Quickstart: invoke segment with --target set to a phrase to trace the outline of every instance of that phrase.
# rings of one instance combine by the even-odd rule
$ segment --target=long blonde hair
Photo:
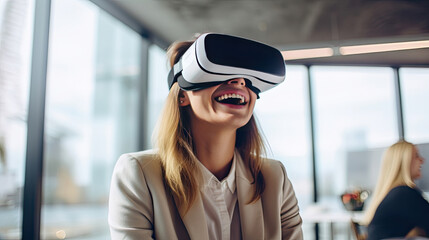
[[[193,150],[192,135],[189,123],[189,116],[187,111],[179,106],[179,95],[181,90],[177,83],[174,83],[166,100],[158,125],[156,142],[166,184],[178,203],[179,210],[185,212],[190,208],[194,201],[199,187],[196,177],[198,169],[196,164],[198,160],[194,154]],[[245,164],[250,170],[252,174],[255,186],[253,196],[250,203],[258,200],[261,196],[265,188],[265,182],[261,171],[263,160],[266,153],[264,143],[253,115],[246,125],[237,129],[237,133],[235,146],[238,150]],[[178,62],[183,53],[192,45],[193,41],[186,41],[172,44],[167,53],[171,66]]]
[[[362,224],[368,225],[372,219],[378,206],[392,188],[399,186],[408,186],[414,188],[415,184],[411,176],[411,169],[410,171],[412,157],[414,146],[413,144],[402,140],[390,146],[384,153],[378,179],[371,202],[365,213]]]

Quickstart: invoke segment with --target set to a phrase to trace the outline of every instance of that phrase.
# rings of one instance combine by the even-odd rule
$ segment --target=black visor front
[[[210,34],[205,37],[205,50],[209,61],[215,64],[240,68],[252,70],[280,76],[285,75],[285,69],[282,56],[278,50],[270,46],[254,41],[233,36],[220,34]]]

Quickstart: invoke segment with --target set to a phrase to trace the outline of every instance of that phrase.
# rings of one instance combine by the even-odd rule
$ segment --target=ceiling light
[[[394,43],[372,44],[364,45],[346,46],[340,47],[339,50],[340,54],[345,55],[360,54],[371,53],[382,52],[393,51],[406,50],[424,48],[429,48],[429,40],[425,40],[424,41],[420,41],[398,42]]]
[[[332,48],[316,48],[312,49],[308,49],[294,50],[289,50],[283,51],[281,52],[284,59],[285,60],[291,60],[309,58],[330,57],[331,55],[332,57],[334,52]]]

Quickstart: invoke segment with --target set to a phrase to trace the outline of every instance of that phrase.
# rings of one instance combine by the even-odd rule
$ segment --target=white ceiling
[[[158,38],[168,43],[190,39],[195,33],[208,32],[218,32],[236,35],[267,43],[282,50],[319,47],[324,46],[336,47],[349,44],[378,43],[382,42],[420,40],[429,40],[429,0],[259,0],[111,0],[119,8],[134,18],[149,31]],[[410,65],[429,65],[429,48],[424,49],[349,56],[337,56],[326,58],[299,60],[294,62],[305,63],[367,64]]]

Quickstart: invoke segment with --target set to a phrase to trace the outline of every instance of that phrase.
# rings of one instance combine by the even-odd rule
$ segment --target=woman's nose
[[[237,84],[241,86],[245,86],[246,83],[245,82],[244,78],[235,78],[237,79],[232,79],[227,82],[227,84]]]

